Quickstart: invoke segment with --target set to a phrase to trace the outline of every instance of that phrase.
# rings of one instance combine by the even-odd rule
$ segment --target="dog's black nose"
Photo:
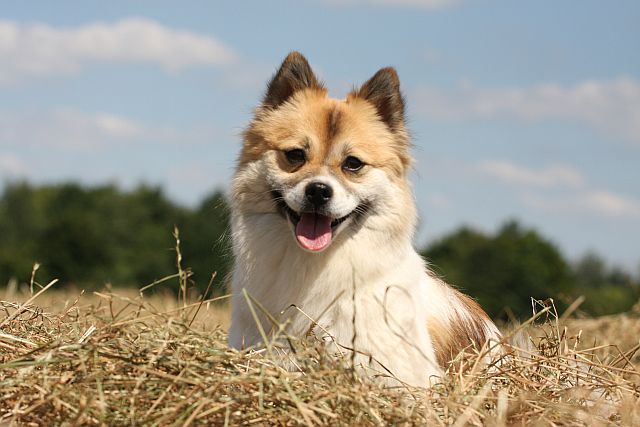
[[[325,205],[331,198],[333,194],[333,191],[331,187],[323,183],[319,182],[311,182],[305,189],[305,195],[307,199],[313,206],[318,207]]]

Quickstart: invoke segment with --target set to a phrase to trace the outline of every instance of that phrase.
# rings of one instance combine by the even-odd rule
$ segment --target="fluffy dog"
[[[351,351],[357,365],[388,373],[391,380],[425,387],[460,350],[470,346],[482,347],[489,339],[499,340],[499,331],[476,302],[434,277],[412,245],[416,222],[416,207],[407,174],[411,164],[409,136],[405,124],[404,105],[397,73],[393,68],[382,68],[373,77],[342,100],[330,98],[301,53],[290,53],[270,82],[266,94],[244,134],[244,142],[233,181],[231,199],[231,222],[235,263],[232,274],[232,321],[229,336],[230,344],[237,349],[264,343],[258,322],[270,339],[275,330],[274,319],[295,337],[313,333],[338,350]],[[253,316],[248,301],[255,300],[268,315],[256,308]]]

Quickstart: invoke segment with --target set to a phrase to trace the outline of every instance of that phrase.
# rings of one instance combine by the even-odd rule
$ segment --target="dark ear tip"
[[[398,129],[404,122],[404,103],[400,88],[400,84],[398,74],[393,67],[386,67],[377,71],[374,76],[367,81],[358,89],[350,94],[349,96],[363,99],[369,101],[376,109],[381,120],[387,124],[392,131]]]
[[[300,52],[292,51],[286,57],[278,70],[274,75],[268,85],[266,93],[263,99],[263,106],[273,108],[277,107],[283,103],[288,99],[297,91],[307,88],[322,88],[309,64],[307,60]]]
[[[302,62],[308,64],[308,62],[304,55],[297,51],[291,51],[286,57],[283,62],[283,64],[290,63],[298,62]]]
[[[381,69],[374,75],[373,79],[379,78],[380,79],[382,78],[390,80],[395,86],[399,86],[400,82],[398,74],[395,68],[393,67],[385,67]]]

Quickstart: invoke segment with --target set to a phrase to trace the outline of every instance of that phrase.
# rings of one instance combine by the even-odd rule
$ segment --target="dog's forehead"
[[[313,150],[319,150],[327,153],[335,150],[348,143],[357,143],[362,140],[372,141],[388,134],[386,127],[379,120],[374,109],[366,102],[361,100],[332,98],[323,93],[308,92],[300,94],[289,104],[275,114],[274,121],[281,125],[274,127],[272,122],[270,127],[271,131],[279,127],[279,135],[275,135],[275,143],[279,145],[288,144],[297,140]]]
[[[336,136],[345,129],[345,124],[349,120],[350,112],[348,107],[344,101],[327,97],[316,96],[314,97],[307,97],[293,104],[300,112],[301,116],[301,120],[297,120],[294,125],[300,133],[304,134],[306,139],[310,139],[312,144],[320,144],[324,146],[332,145],[336,140]]]

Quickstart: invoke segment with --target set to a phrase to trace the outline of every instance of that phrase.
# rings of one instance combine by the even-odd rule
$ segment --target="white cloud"
[[[443,194],[437,193],[432,193],[426,197],[426,201],[429,207],[436,209],[446,209],[450,208],[452,203],[449,197]]]
[[[498,88],[481,88],[468,84],[462,84],[454,91],[426,88],[419,91],[416,110],[420,113],[432,118],[448,120],[481,119],[516,119],[526,121],[561,120],[583,123],[605,133],[618,135],[634,143],[640,144],[640,82],[631,78],[621,77],[610,81],[585,81],[572,86],[563,86],[556,84],[546,84],[528,87]]]
[[[47,148],[68,150],[93,151],[108,148],[147,143],[159,144],[202,145],[221,138],[219,130],[209,127],[193,127],[186,129],[155,125],[151,126],[125,117],[103,112],[90,113],[72,109],[56,109],[51,111],[24,113],[0,112],[0,146],[14,149],[27,147],[31,149]]]
[[[128,18],[112,23],[93,23],[73,28],[59,28],[40,23],[30,24],[22,24],[9,21],[0,21],[0,84],[7,84],[29,76],[53,75],[74,73],[94,62],[142,63],[151,63],[159,65],[169,71],[175,71],[194,66],[217,66],[229,64],[235,61],[236,55],[230,48],[214,38],[187,31],[172,29],[146,18]]]
[[[574,188],[579,188],[583,186],[585,182],[583,175],[572,167],[565,165],[553,165],[537,170],[527,168],[505,161],[494,160],[480,163],[477,170],[482,174],[496,178],[508,184],[547,188],[563,187]]]
[[[133,138],[139,136],[143,133],[141,126],[134,122],[125,118],[108,114],[100,113],[93,116],[83,117],[87,124],[94,127],[101,132],[107,135],[117,138]]]
[[[221,132],[209,124],[184,127],[170,127],[144,123],[125,117],[104,113],[91,113],[68,109],[26,114],[0,112],[0,186],[3,179],[25,178],[32,182],[47,183],[70,180],[88,183],[116,182],[131,188],[141,181],[162,184],[176,200],[186,203],[194,203],[211,188],[227,182],[232,171],[233,153],[225,148],[234,137]]]
[[[0,113],[0,143],[4,146],[27,146],[37,148],[41,147],[79,149],[94,149],[109,144],[120,142],[130,142],[150,134],[150,130],[131,120],[114,115],[103,113],[86,113],[75,110],[64,110],[60,109],[51,112],[26,114]]]
[[[177,162],[167,169],[164,185],[168,192],[174,199],[186,204],[191,205],[199,202],[202,195],[206,194],[215,188],[225,188],[230,179],[231,169],[229,166],[230,159],[223,156],[218,156],[217,158],[203,159],[196,159],[192,158],[182,162]]]
[[[607,191],[592,191],[583,195],[577,199],[578,204],[583,206],[588,209],[592,209],[605,215],[615,217],[640,217],[640,202],[630,198]]]
[[[567,213],[573,215],[586,215],[593,214],[610,218],[619,219],[629,218],[632,219],[640,219],[640,201],[635,199],[608,191],[600,190],[590,190],[570,194],[560,195],[549,195],[531,194],[527,193],[522,196],[524,203],[529,206],[544,211],[554,213]]]
[[[448,7],[458,4],[461,0],[325,0],[325,2],[335,5],[342,5],[346,6],[351,5],[370,5],[394,7],[415,7],[429,9],[436,9]]]
[[[24,176],[28,173],[28,167],[17,157],[13,155],[0,153],[0,178],[12,178]]]
[[[640,218],[640,201],[610,191],[594,188],[589,185],[586,178],[580,172],[568,165],[552,165],[537,169],[529,168],[509,162],[500,160],[492,160],[479,163],[475,168],[476,173],[497,179],[502,182],[515,187],[519,197],[527,206],[550,212],[563,212],[573,214],[595,214],[601,216],[621,218]]]

